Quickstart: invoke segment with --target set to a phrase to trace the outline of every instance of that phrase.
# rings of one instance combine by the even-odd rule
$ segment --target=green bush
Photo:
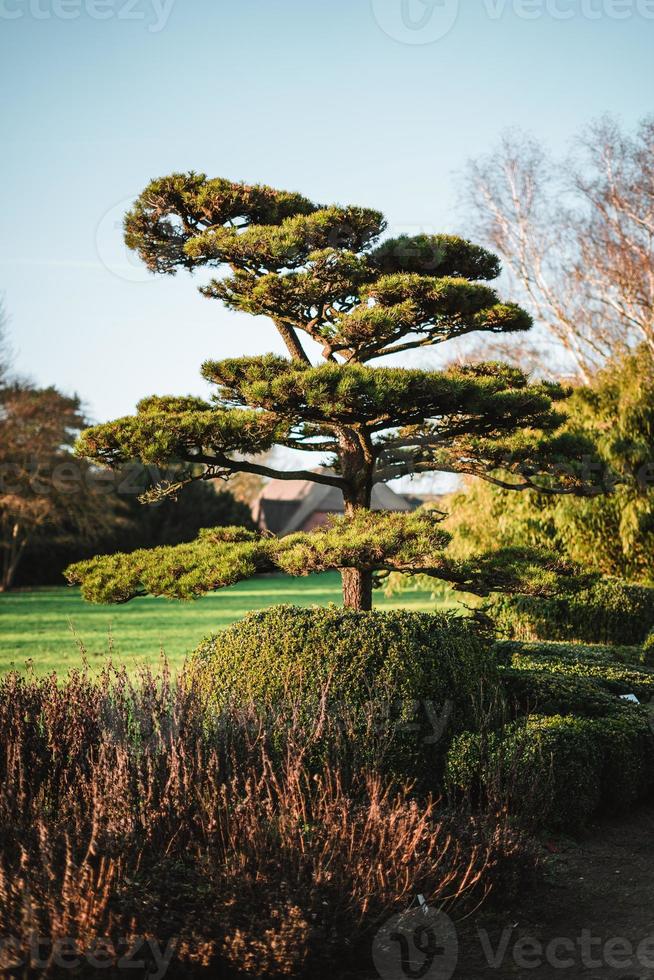
[[[654,588],[630,584],[618,579],[606,578],[595,580],[585,587],[552,597],[521,595],[494,595],[487,605],[487,610],[494,620],[499,633],[518,640],[579,640],[589,643],[630,645],[643,643],[654,625]]]
[[[599,719],[564,716],[545,717],[534,715],[490,735],[465,733],[454,740],[448,753],[446,776],[451,790],[468,795],[481,793],[508,806],[512,814],[529,829],[543,828],[573,832],[582,829],[599,807],[616,811],[625,808],[651,792],[654,757],[654,738],[643,710],[625,705],[619,713]]]
[[[598,735],[603,747],[603,764],[601,778],[602,801],[606,809],[617,812],[634,802],[649,795],[654,787],[654,736],[646,713],[637,707],[625,706],[622,713],[595,723]]]
[[[193,654],[188,667],[188,678],[197,685],[212,708],[249,704],[278,709],[281,704],[330,721],[339,717],[352,727],[352,738],[371,751],[392,731],[388,756],[395,766],[409,767],[409,775],[434,775],[451,734],[476,727],[480,710],[487,714],[499,697],[497,672],[488,641],[469,619],[453,615],[413,613],[408,611],[356,612],[335,607],[306,609],[292,606],[280,606],[250,614],[229,628],[206,639]],[[371,731],[371,706],[377,717],[376,731]]]
[[[600,644],[590,644],[578,642],[498,640],[494,645],[493,650],[499,664],[510,667],[514,655],[527,654],[532,657],[551,658],[574,661],[583,659],[599,663],[629,665],[637,667],[647,665],[647,655],[641,645],[623,646]]]
[[[654,666],[654,629],[646,637],[642,647],[642,662],[648,666]]]
[[[502,642],[494,646],[498,663],[521,670],[543,671],[572,678],[592,678],[604,689],[613,694],[634,694],[642,701],[649,701],[654,694],[654,673],[645,667],[640,669],[611,658],[611,651],[605,648],[579,644],[522,643],[515,641],[510,643]]]
[[[587,719],[558,716],[551,717],[531,716],[524,721],[514,723],[491,735],[467,733],[454,740],[448,755],[446,775],[449,786],[466,795],[482,793],[494,801],[508,806],[511,813],[529,829],[544,827],[560,830],[573,830],[581,828],[600,802],[599,774],[601,750]]]
[[[572,714],[587,717],[601,717],[619,712],[622,706],[617,697],[608,693],[599,681],[593,678],[571,676],[553,673],[545,670],[525,670],[509,668],[501,671],[500,676],[506,696],[509,711],[518,716],[534,713],[547,716]]]

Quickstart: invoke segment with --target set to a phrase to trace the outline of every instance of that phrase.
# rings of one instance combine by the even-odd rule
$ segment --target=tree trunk
[[[26,541],[20,538],[20,524],[14,524],[12,531],[10,542],[3,556],[2,569],[2,573],[0,576],[0,592],[8,592],[14,583],[14,579],[19,562],[25,549]]]
[[[345,514],[352,517],[360,510],[369,511],[371,506],[372,480],[372,467],[368,461],[364,459],[360,444],[346,431],[341,433],[340,446],[341,450],[340,459],[343,475],[348,481],[348,486],[344,493]],[[344,568],[341,573],[342,580],[343,602],[345,608],[357,611],[368,611],[372,609],[373,571],[355,568]]]
[[[372,609],[372,572],[352,568],[342,569],[341,575],[342,579],[343,603],[345,608],[358,611],[368,611]]]
[[[21,529],[19,524],[15,523],[12,529],[10,543],[4,555],[2,573],[0,579],[0,592],[4,592],[9,591],[13,583],[16,571],[26,545],[26,541],[25,537],[21,537]]]

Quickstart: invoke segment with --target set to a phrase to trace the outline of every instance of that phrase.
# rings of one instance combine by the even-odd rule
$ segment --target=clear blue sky
[[[203,359],[279,348],[272,327],[227,313],[198,295],[189,277],[149,278],[121,246],[120,213],[151,177],[186,168],[298,190],[323,202],[357,203],[382,208],[395,230],[466,230],[456,204],[455,176],[468,158],[490,147],[505,126],[520,125],[561,149],[580,126],[607,110],[629,125],[653,109],[654,3],[643,0],[463,0],[455,23],[445,32],[457,0],[444,0],[430,10],[421,0],[404,0],[413,28],[401,21],[402,0],[0,0],[0,72],[2,76],[2,148],[0,288],[6,299],[17,368],[38,380],[80,393],[95,421],[130,412],[139,397],[152,393],[202,391],[197,369]]]

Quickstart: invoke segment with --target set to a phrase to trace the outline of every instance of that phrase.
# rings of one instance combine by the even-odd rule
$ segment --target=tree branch
[[[539,493],[554,496],[574,495],[587,497],[596,496],[606,491],[589,486],[578,485],[571,487],[546,487],[535,483],[529,477],[523,476],[521,483],[512,483],[493,476],[489,473],[471,466],[455,467],[418,462],[414,464],[394,467],[390,466],[377,470],[374,476],[374,482],[385,482],[405,476],[421,473],[430,473],[441,472],[464,476],[473,476],[506,490],[519,491],[533,490]]]
[[[294,360],[298,360],[309,365],[311,364],[310,360],[303,348],[294,329],[280,319],[274,319],[274,323],[283,339],[289,352]]]
[[[343,489],[346,485],[345,480],[335,475],[320,473],[309,470],[299,470],[289,471],[279,470],[260,464],[245,460],[233,460],[221,454],[213,456],[193,456],[192,461],[227,470],[234,473],[239,472],[249,473],[273,479],[288,480],[305,480]]]

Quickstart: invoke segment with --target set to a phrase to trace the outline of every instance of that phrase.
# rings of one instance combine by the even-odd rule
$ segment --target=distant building
[[[409,502],[413,510],[424,506],[438,509],[448,495],[443,493],[436,494],[432,493],[407,493],[402,496]]]
[[[345,511],[342,492],[338,488],[309,481],[273,479],[265,485],[252,507],[253,519],[259,528],[282,536],[298,531],[307,531],[324,524],[330,514],[341,514]],[[417,502],[396,493],[384,483],[374,485],[371,502],[373,511],[398,511],[409,512],[416,508]]]

